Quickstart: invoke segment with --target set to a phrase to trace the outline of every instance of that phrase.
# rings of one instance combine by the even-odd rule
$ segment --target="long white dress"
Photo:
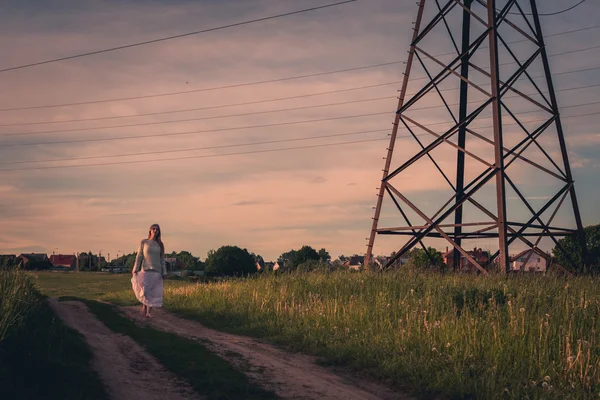
[[[150,307],[161,307],[163,303],[163,275],[166,271],[164,259],[161,255],[160,245],[156,241],[150,240],[143,240],[140,245],[134,266],[134,273],[131,279],[132,287],[137,299],[143,304]]]

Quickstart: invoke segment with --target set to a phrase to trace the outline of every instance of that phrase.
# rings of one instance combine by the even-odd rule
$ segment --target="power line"
[[[237,84],[222,86],[182,91],[174,92],[170,92],[152,95],[139,96],[122,98],[109,99],[81,102],[46,105],[26,107],[0,109],[0,112],[28,110],[72,106],[84,105],[111,102],[151,98],[193,93],[226,89],[257,85],[261,84],[279,82],[306,78],[353,71],[392,65],[403,63],[400,61],[388,62],[364,66],[323,72],[275,79],[259,81]]]
[[[167,114],[207,110],[249,105],[259,104],[271,102],[303,98],[318,96],[328,94],[338,93],[377,87],[386,86],[401,83],[401,81],[395,81],[393,82],[343,89],[292,96],[238,103],[214,106],[209,106],[196,108],[177,110],[147,113],[125,115],[123,116],[112,116],[92,118],[52,121],[47,121],[26,123],[8,124],[2,124],[0,127],[49,124],[90,121],[136,117],[162,115]]]
[[[591,30],[600,28],[600,24],[588,27],[575,29],[574,30],[559,32],[552,34],[544,34],[544,38],[548,38],[572,33],[576,33],[588,30]],[[522,39],[506,43],[509,44],[516,44],[526,42],[530,43],[530,39]],[[445,56],[452,55],[456,56],[458,54],[455,52],[450,52],[441,54],[435,56],[440,57]],[[489,48],[488,46],[482,46],[478,48],[481,50]],[[499,46],[505,46],[500,41]]]
[[[316,136],[310,136],[298,138],[284,139],[255,142],[251,142],[239,144],[233,144],[203,147],[180,149],[130,153],[80,157],[26,161],[1,161],[0,165],[7,164],[22,164],[37,163],[54,162],[77,161],[93,159],[115,158],[124,157],[161,154],[182,152],[204,150],[210,150],[226,148],[280,143],[327,138],[355,135],[380,132],[388,132],[389,128],[387,129],[372,130],[364,131]]]
[[[28,168],[0,169],[0,172],[17,171],[40,170],[66,168],[74,168],[98,166],[119,165],[128,164],[147,163],[191,159],[223,157],[228,156],[252,154],[273,152],[294,150],[323,147],[330,147],[342,145],[364,143],[378,141],[389,140],[388,136],[383,138],[327,144],[324,144],[286,148],[261,150],[242,152],[211,155],[202,155],[148,160],[139,160],[89,164],[57,166],[35,167]],[[585,116],[600,115],[600,112],[561,117],[567,119]],[[479,127],[474,127],[471,129],[479,129],[488,128],[492,126],[483,126]],[[540,119],[526,122],[539,122],[546,121],[546,119]],[[397,136],[400,138],[410,138],[412,135]],[[516,125],[517,122],[505,124],[503,125]],[[419,134],[418,136],[428,136],[428,134]]]
[[[64,166],[57,166],[39,167],[27,168],[5,169],[0,169],[0,172],[15,171],[38,170],[48,169],[67,168],[113,165],[145,163],[155,162],[170,161],[190,159],[207,158],[212,158],[228,156],[275,152],[324,147],[330,147],[343,145],[365,143],[378,141],[389,140],[389,136],[384,138],[372,139],[337,143],[302,146],[287,148],[261,150],[242,152],[211,155],[203,155],[182,157],[163,159],[126,161],[116,162],[91,164]]]
[[[97,142],[145,138],[152,137],[159,137],[176,136],[201,133],[219,132],[259,128],[292,125],[307,123],[319,122],[346,119],[388,114],[388,112],[381,112],[377,113],[373,113],[318,119],[296,121],[268,124],[248,126],[228,128],[176,132],[152,134],[128,136],[109,138],[83,139],[75,139],[59,141],[45,142],[19,143],[12,143],[4,144],[0,143],[0,147],[14,147],[38,145],[69,144],[74,143]],[[600,85],[590,85],[579,87],[556,90],[556,92],[563,91],[575,90],[600,86]],[[517,95],[510,98],[517,98]]]
[[[162,115],[205,110],[219,109],[238,106],[252,105],[257,104],[303,98],[319,96],[329,94],[339,93],[351,91],[392,85],[402,83],[402,81],[391,82],[350,88],[348,88],[293,96],[276,98],[246,102],[226,104],[224,105],[210,106],[194,108],[144,113],[115,116],[111,116],[65,120],[51,121],[44,121],[24,123],[0,124],[0,127],[23,126],[51,124],[78,122],[105,120],[139,117]],[[554,73],[553,76],[556,76],[581,72],[588,72],[600,69],[600,67],[594,67]],[[545,75],[531,77],[534,78],[543,78]],[[522,77],[517,80],[523,80],[527,78]],[[448,91],[453,89],[444,89]]]
[[[587,0],[581,0],[580,2],[572,6],[562,10],[556,12],[548,13],[538,13],[539,16],[552,16],[561,14],[569,11],[579,6]],[[508,12],[508,14],[517,15],[521,15],[521,13],[512,12]],[[523,13],[523,15],[534,15],[531,13]],[[499,11],[500,12],[501,11],[497,9],[497,11]]]
[[[216,132],[234,130],[256,128],[298,124],[312,122],[317,122],[359,117],[379,115],[387,114],[387,112],[381,112],[379,113],[360,114],[358,115],[301,121],[289,122],[242,127],[180,132],[168,133],[151,134],[135,136],[127,136],[112,138],[86,139],[49,142],[41,142],[17,144],[0,144],[0,147],[10,147],[26,145],[49,144],[60,144],[86,142],[106,141],[153,137],[172,136],[199,133]],[[59,130],[2,134],[0,136],[15,136],[54,133],[63,133],[105,129],[144,126],[194,121],[206,119],[224,118],[234,116],[240,116],[239,115],[231,115],[212,117],[204,117],[180,120],[165,121],[120,125],[105,127],[93,127],[63,130]],[[600,86],[600,85],[587,85],[579,87],[556,90],[555,92],[559,92],[591,88]],[[308,106],[304,108],[315,108],[332,105],[337,105],[341,103],[334,103],[330,104],[315,106]],[[278,111],[286,111],[300,109],[295,107],[294,109],[280,110]],[[265,112],[257,112],[253,114],[259,114]],[[451,88],[443,91],[455,89]],[[268,112],[274,112],[275,110]]]
[[[55,104],[0,109],[0,112],[17,111],[51,108],[85,105],[121,101],[134,100],[185,94],[195,93],[241,87],[299,79],[353,71],[393,65],[404,63],[401,60],[396,61],[338,70],[302,75],[259,81],[214,87],[172,92],[168,92],[150,95],[96,100],[78,102]],[[588,30],[600,28],[599,25],[546,35],[544,37],[551,37]],[[434,56],[439,57],[446,55],[452,55],[456,53],[445,53]],[[418,80],[429,79],[426,77],[410,79],[411,81]],[[523,42],[529,40],[521,40],[508,43],[511,44]]]
[[[284,126],[316,122],[329,121],[364,117],[388,114],[393,116],[393,112],[378,112],[376,113],[372,113],[335,117],[317,119],[296,121],[277,123],[238,127],[201,130],[153,134],[131,136],[127,136],[111,138],[85,139],[70,140],[47,142],[23,143],[16,143],[0,144],[0,147],[14,147],[36,145],[61,144],[74,143],[91,142],[108,141],[154,137],[175,136],[200,133],[219,132],[239,130],[259,128],[280,126]]]
[[[0,162],[0,165],[5,164],[24,164],[54,162],[79,161],[83,160],[112,158],[172,153],[203,150],[250,146],[308,140],[354,135],[387,131],[390,129],[380,129],[376,130],[362,131],[346,133],[325,135],[313,136],[299,138],[272,140],[266,141],[245,143],[192,148],[131,153],[105,155],[67,158],[59,159],[34,160],[28,161],[8,161]],[[570,108],[600,104],[600,101],[566,106],[562,108]],[[439,125],[450,124],[453,122],[440,122],[423,125],[429,127]],[[536,112],[540,112],[543,110],[532,110],[518,113],[514,115],[521,115]],[[522,123],[527,123],[545,121],[545,119],[537,119],[539,120],[519,121]],[[491,126],[483,126],[479,127],[473,127],[473,129],[480,129],[489,127]],[[428,133],[415,135],[418,136],[432,136]],[[516,125],[517,123],[505,123],[504,125]],[[397,137],[401,138],[412,137],[407,135]],[[570,118],[583,115],[577,115],[563,118]],[[491,118],[480,118],[477,120],[489,119]],[[591,114],[583,114],[584,117]],[[398,129],[406,129],[403,126]],[[597,112],[590,115],[597,115]]]
[[[298,110],[318,108],[356,103],[374,101],[386,99],[395,98],[395,96],[385,96],[376,98],[350,101],[307,106],[289,108],[245,113],[231,114],[220,116],[212,116],[183,119],[167,121],[158,121],[142,123],[119,125],[104,127],[92,127],[43,131],[33,132],[9,133],[0,134],[0,136],[12,136],[31,135],[53,133],[63,133],[83,131],[130,127],[156,125],[206,120],[245,116]]]
[[[348,3],[354,2],[357,0],[346,0],[339,2],[305,9],[266,17],[240,22],[202,30],[146,41],[99,50],[65,57],[28,64],[2,69],[0,69],[0,72],[4,72],[52,63],[104,53],[160,42],[214,31],[245,25],[298,14],[336,6]]]

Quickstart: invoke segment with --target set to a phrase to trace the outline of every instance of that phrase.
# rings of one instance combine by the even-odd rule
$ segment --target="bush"
[[[205,274],[208,276],[239,276],[253,273],[257,271],[255,262],[253,257],[246,249],[242,249],[236,246],[223,246],[216,251],[210,251],[207,257],[205,267]]]

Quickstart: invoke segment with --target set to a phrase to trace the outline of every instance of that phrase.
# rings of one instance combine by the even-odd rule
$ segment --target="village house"
[[[533,249],[528,249],[511,258],[510,267],[510,271],[541,272],[546,272],[550,258],[550,256],[544,253],[540,250],[536,251]]]
[[[60,254],[56,255],[50,255],[50,261],[53,270],[74,270],[76,265],[76,255],[67,255]]]
[[[488,251],[484,251],[480,248],[475,248],[472,250],[467,252],[479,265],[485,268],[490,261],[490,254]],[[460,263],[457,269],[455,270],[463,272],[475,272],[480,271],[461,253]],[[449,250],[447,247],[445,252],[442,255],[443,261],[449,269],[454,269],[453,249]]]
[[[23,253],[18,256],[21,260],[23,268],[28,269],[46,269],[52,266],[46,253]]]
[[[344,266],[351,270],[359,270],[363,267],[364,263],[364,256],[353,255],[342,265]]]

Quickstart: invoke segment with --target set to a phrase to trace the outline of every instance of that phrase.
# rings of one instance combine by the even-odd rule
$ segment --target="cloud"
[[[160,115],[92,121],[0,127],[0,168],[63,166],[141,161],[150,162],[8,172],[0,172],[0,224],[11,234],[3,237],[3,250],[49,251],[56,247],[65,252],[103,249],[103,253],[133,250],[152,222],[162,223],[168,248],[189,250],[198,255],[227,243],[241,245],[270,259],[303,243],[326,248],[333,254],[362,252],[369,232],[387,144],[386,140],[325,147],[310,146],[388,138],[396,107],[398,84],[313,96],[309,94],[401,81],[403,64],[382,67],[169,96],[2,113],[2,125],[148,113],[220,106],[228,107]],[[6,73],[0,83],[0,109],[130,97],[241,84],[405,60],[416,7],[413,3],[383,0],[376,2],[359,2],[323,11],[84,58]],[[0,17],[0,42],[6,67],[254,18],[321,4],[315,0],[293,3],[265,1],[238,1],[228,8],[217,2],[177,2],[173,4],[126,2],[111,4],[89,0],[73,5],[64,1],[50,8],[44,3],[10,5]],[[430,202],[432,208],[447,195],[448,185],[428,159],[396,178],[393,184],[415,201]],[[574,173],[585,174],[588,168],[599,163],[596,155],[582,151],[597,144],[597,125],[592,117],[564,120]],[[584,35],[549,37],[548,46],[555,52],[591,45]],[[401,128],[393,160],[394,168],[420,150]],[[553,70],[592,67],[599,59],[590,57],[552,58]],[[444,145],[436,154],[436,161],[454,182],[456,150]],[[449,122],[449,114],[442,109],[427,109],[410,115],[421,123]],[[598,101],[592,90],[559,93],[561,105]],[[196,133],[110,141],[34,145],[30,143],[167,134],[190,131]],[[490,145],[469,138],[468,150],[489,160],[494,158]],[[558,90],[589,81],[578,75],[559,75],[556,80]],[[569,19],[544,22],[550,33],[569,29]],[[591,219],[599,216],[583,195],[582,208]],[[75,157],[83,160],[26,164],[20,162]],[[444,42],[433,40],[431,51],[437,54],[449,51]],[[595,23],[589,12],[577,12],[578,24]],[[232,106],[228,105],[302,95],[296,99]],[[467,172],[469,178],[476,176],[482,166],[469,160]],[[527,196],[545,198],[546,192],[537,185]],[[75,130],[8,137],[3,134],[49,131]],[[513,179],[526,181],[529,175],[515,167]],[[519,140],[514,128],[505,129],[507,141]],[[357,100],[369,101],[311,108],[305,107]],[[288,142],[243,146],[248,143],[292,139]],[[307,137],[356,133],[319,139],[299,140]],[[555,144],[547,143],[551,155],[561,152]],[[423,106],[440,105],[427,97]],[[288,110],[241,116],[234,115],[277,110]],[[150,125],[119,127],[139,123],[154,123]],[[1,146],[17,143],[30,145],[15,147]],[[531,109],[516,103],[522,112]],[[130,153],[154,153],[123,157]],[[396,244],[381,249],[395,250]],[[231,146],[201,150],[195,148]],[[537,153],[530,157],[544,161]],[[489,136],[489,127],[480,130]]]

